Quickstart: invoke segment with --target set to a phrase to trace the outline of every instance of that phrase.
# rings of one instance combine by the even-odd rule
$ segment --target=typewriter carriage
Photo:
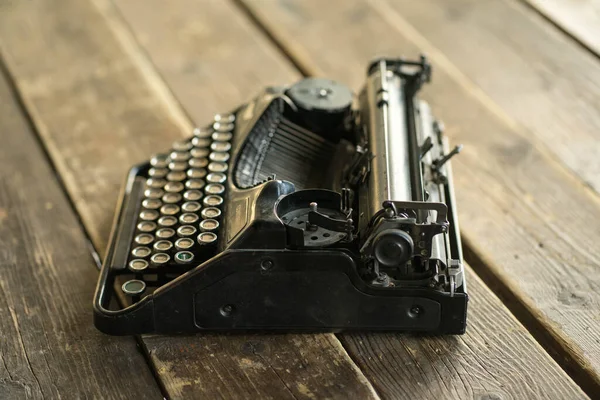
[[[329,80],[307,79],[289,88],[271,88],[230,115],[218,116],[212,128],[198,130],[191,141],[179,143],[170,157],[136,167],[129,174],[95,297],[95,325],[110,334],[192,332],[205,329],[293,329],[316,330],[375,329],[457,333],[465,331],[467,297],[452,187],[448,148],[426,105],[414,98],[422,83],[429,80],[430,68],[424,57],[417,62],[378,60],[369,67],[367,83],[357,98],[347,88]],[[146,181],[153,169],[168,169],[163,179],[185,167],[188,178],[182,198],[172,196],[177,208],[203,200],[202,210],[214,207],[216,230],[199,231],[197,242],[188,251],[177,246],[152,255],[142,271],[132,267],[135,242],[140,235],[142,200],[153,194]],[[131,281],[140,293],[120,293],[131,305],[120,311],[108,311],[108,301]],[[218,179],[203,185],[189,175],[205,168]],[[161,229],[179,230],[190,226],[180,218],[169,228],[158,223],[154,235]],[[173,259],[168,265],[152,262],[157,254]],[[194,260],[177,259],[178,255],[190,253]],[[189,159],[182,151],[196,152]],[[190,165],[179,164],[178,156]],[[221,150],[208,153],[201,149]]]

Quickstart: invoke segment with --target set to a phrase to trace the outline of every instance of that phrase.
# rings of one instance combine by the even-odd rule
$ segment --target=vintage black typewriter
[[[95,325],[108,334],[169,333],[235,329],[335,331],[348,329],[417,331],[459,334],[465,332],[467,297],[449,159],[461,149],[449,151],[439,123],[434,120],[426,103],[415,98],[422,84],[430,80],[430,66],[424,57],[417,61],[381,59],[370,64],[365,86],[356,98],[347,87],[327,79],[307,78],[290,87],[272,87],[231,113],[216,115],[212,125],[195,130],[190,138],[173,143],[172,149],[129,171],[94,300]],[[125,307],[117,310],[109,304],[117,297]]]

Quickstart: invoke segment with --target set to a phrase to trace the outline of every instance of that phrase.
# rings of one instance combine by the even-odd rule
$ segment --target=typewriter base
[[[226,252],[182,276],[126,310],[116,313],[95,312],[95,323],[100,330],[110,334],[131,334],[152,331],[158,333],[189,333],[207,330],[281,330],[326,331],[359,330],[395,330],[453,334],[464,334],[466,323],[467,295],[457,292],[453,297],[437,291],[424,288],[379,288],[366,285],[355,272],[356,268],[352,257],[345,253],[324,251],[304,252],[286,251],[236,251]]]

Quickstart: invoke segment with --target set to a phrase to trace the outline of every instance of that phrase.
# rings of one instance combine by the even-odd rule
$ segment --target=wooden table
[[[600,398],[600,40],[599,0],[326,0],[0,0],[0,312],[0,398],[248,398],[555,399]],[[415,56],[426,52],[434,67],[433,82],[423,94],[444,121],[451,141],[466,145],[454,164],[471,299],[467,334],[459,337],[422,337],[392,333],[295,334],[108,337],[92,326],[91,301],[100,260],[105,250],[119,188],[128,167],[190,132],[192,127],[249,99],[266,85],[291,83],[305,75],[325,75],[357,88],[363,82],[366,62],[379,54]]]

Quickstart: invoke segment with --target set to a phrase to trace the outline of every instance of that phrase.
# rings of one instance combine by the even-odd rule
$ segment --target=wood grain
[[[3,52],[10,70],[47,148],[97,248],[104,253],[119,187],[130,166],[167,147],[170,142],[190,132],[190,122],[162,83],[109,3],[104,1],[48,1],[7,3],[0,14],[0,34]],[[226,336],[198,335],[187,337],[144,337],[143,342],[157,374],[170,398],[346,398],[348,393],[357,398],[377,398],[376,393],[333,335]],[[236,14],[237,10],[223,2],[211,2],[211,7],[201,7],[205,23],[200,19],[192,26],[213,37],[230,30],[229,50],[212,54],[220,58],[219,69],[208,68],[204,83],[195,87],[200,97],[198,109],[213,107],[222,111],[239,103],[242,94],[251,95],[259,83],[273,82],[276,68],[283,77],[286,63],[279,58],[264,39],[241,39],[256,34],[250,23]],[[238,86],[228,91],[222,81],[238,73]],[[82,293],[91,299],[96,276],[89,276],[89,290]],[[265,60],[262,70],[245,62]],[[245,52],[252,58],[240,59],[236,54]],[[153,8],[145,2],[139,9],[147,10]],[[240,38],[240,47],[236,48],[235,36]],[[246,92],[244,81],[251,91]]]
[[[349,360],[339,340],[333,334],[255,334],[251,335],[227,334],[207,334],[179,338],[177,339],[154,336],[145,338],[145,342],[150,350],[150,355],[170,395],[175,398],[276,399],[345,399],[349,398],[362,399],[379,398],[369,382],[355,364]]]
[[[143,356],[139,351],[133,338],[112,338],[101,334],[92,326],[90,307],[97,273],[94,262],[88,251],[85,236],[37,140],[11,91],[2,72],[0,78],[0,337],[0,399],[80,398],[115,398],[126,399],[137,397],[161,399],[162,395]]]
[[[114,3],[133,33],[139,45],[144,48],[150,60],[191,119],[198,125],[203,125],[212,120],[214,115],[236,107],[249,100],[267,85],[284,85],[301,77],[291,63],[278,52],[240,12],[237,8],[228,2],[175,0],[169,2],[168,6],[159,0],[125,0]]]
[[[464,338],[437,338],[433,340],[398,334],[339,335],[353,358],[374,383],[378,392],[386,398],[411,398],[417,394],[425,398],[494,398],[500,395],[504,398],[542,398],[555,391],[566,398],[583,396],[557,365],[552,362],[535,341],[510,314],[499,301],[473,274],[469,286],[477,297],[470,309],[470,318],[475,324]],[[172,65],[175,59],[179,65],[196,64],[199,56],[190,50],[206,47],[205,39],[187,27],[198,21],[205,21],[203,15],[206,11],[192,0],[180,0],[166,6],[159,2],[150,3],[155,16],[139,16],[139,10],[146,2],[129,0],[119,3],[119,7],[153,63],[182,105],[194,119],[204,117],[196,106],[204,99],[202,91],[190,91],[189,88],[203,87],[206,83],[202,73],[184,74]],[[366,60],[359,63],[350,57],[352,71],[363,70]],[[177,29],[172,33],[173,24],[168,24],[177,14]],[[159,38],[168,38],[168,48],[160,44]],[[323,40],[327,41],[332,34],[326,30]],[[298,76],[289,73],[289,83]],[[263,61],[260,65],[271,65],[271,61]],[[404,351],[409,344],[413,352]],[[285,6],[294,7],[293,3],[285,2]],[[311,58],[302,58],[303,61],[311,62]],[[307,21],[314,16],[308,14]],[[291,50],[303,51],[297,47]],[[270,82],[261,80],[263,85]],[[303,26],[309,30],[313,26]],[[324,24],[332,22],[329,18]]]
[[[525,321],[549,350],[590,393],[597,393],[600,381],[600,297],[599,293],[600,277],[596,272],[600,262],[594,251],[600,238],[600,206],[597,196],[582,185],[538,145],[538,141],[481,97],[476,87],[469,87],[454,74],[457,70],[440,51],[421,39],[412,27],[392,9],[357,1],[270,1],[248,0],[245,4],[297,61],[316,75],[327,75],[352,84],[355,88],[363,81],[365,62],[377,55],[402,53],[415,56],[420,51],[428,52],[434,65],[434,82],[425,89],[424,97],[431,101],[434,111],[446,122],[448,134],[455,143],[465,143],[465,150],[455,161],[455,174],[462,230],[470,258],[516,312],[529,317]]]
[[[346,333],[338,336],[344,345],[379,392],[384,398],[405,399],[564,399],[583,398],[584,394],[573,388],[573,384],[565,381],[564,371],[549,363],[550,359],[533,338],[512,316],[473,272],[469,269],[467,274],[470,296],[469,324],[466,335],[454,337],[418,336],[395,333]]]
[[[530,4],[555,24],[574,37],[591,51],[600,57],[600,1],[596,0],[521,0]]]
[[[600,161],[597,156],[600,152],[600,66],[597,57],[579,46],[530,8],[518,1],[476,0],[426,0],[416,3],[410,0],[384,1],[373,2],[391,24],[396,25],[397,15],[405,22],[405,27],[398,29],[425,51],[439,54],[439,61],[447,64],[447,71],[458,77],[457,81],[469,91],[479,90],[478,94],[498,114],[503,114],[528,131],[538,148],[549,151],[554,158],[565,165],[595,190],[600,193]]]

